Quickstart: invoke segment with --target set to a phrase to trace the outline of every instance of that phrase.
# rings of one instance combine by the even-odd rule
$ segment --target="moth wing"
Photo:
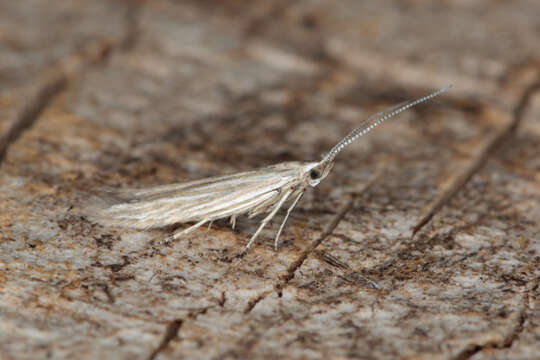
[[[161,186],[145,189],[109,191],[97,201],[90,211],[91,217],[101,223],[142,229],[160,227],[178,223],[198,221],[205,219],[211,220],[245,213],[263,204],[272,204],[279,196],[279,189],[289,186],[298,181],[299,163],[284,163],[252,171],[224,176],[210,178],[184,183]]]

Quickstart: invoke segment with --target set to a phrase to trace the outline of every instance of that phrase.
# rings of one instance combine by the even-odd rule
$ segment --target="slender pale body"
[[[415,105],[428,100],[448,90],[450,86],[423,97],[386,110],[371,117],[363,122],[336,145],[319,162],[287,162],[269,166],[251,171],[188,182],[143,189],[130,189],[108,192],[101,196],[102,201],[91,207],[91,214],[93,218],[104,224],[130,227],[140,229],[156,228],[174,224],[196,222],[192,226],[177,232],[172,236],[176,238],[204,224],[218,219],[230,217],[233,228],[237,216],[246,214],[250,217],[263,213],[268,213],[246,246],[245,251],[252,245],[261,230],[286,203],[290,203],[285,217],[275,237],[275,248],[277,249],[280,235],[289,216],[308,186],[316,187],[328,174],[334,163],[336,155],[346,146],[367,133],[384,121]]]

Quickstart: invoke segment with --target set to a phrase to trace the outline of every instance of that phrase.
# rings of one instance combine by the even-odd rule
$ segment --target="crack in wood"
[[[107,283],[101,283],[97,284],[103,291],[107,297],[109,304],[114,304],[115,302],[115,297],[113,296]]]
[[[204,314],[211,308],[216,306],[208,306],[203,308],[190,311],[186,318],[180,318],[172,320],[167,326],[161,342],[147,358],[147,360],[153,360],[162,352],[167,349],[169,345],[174,339],[178,337],[179,332],[184,323],[186,319],[196,319],[199,315]]]
[[[304,263],[307,258],[323,241],[329,237],[353,206],[356,195],[351,193],[342,207],[320,236],[307,247],[301,254],[289,267],[286,274],[283,278],[281,282],[275,286],[279,296],[281,296],[283,288],[287,285],[288,282],[294,278],[296,270]]]
[[[492,134],[483,144],[477,153],[463,169],[463,170],[453,177],[450,182],[448,187],[432,202],[427,206],[422,215],[415,225],[412,230],[412,237],[426,225],[440,209],[448,203],[468,182],[483,166],[491,155],[510,135],[514,133],[522,120],[524,111],[528,105],[534,93],[540,90],[540,82],[536,82],[526,88],[513,112],[513,119],[500,129]]]
[[[220,299],[218,299],[218,305],[222,308],[224,307],[227,300],[226,296],[226,292],[224,291],[222,291]]]
[[[125,18],[127,31],[121,36],[95,40],[84,46],[82,51],[65,57],[60,60],[43,74],[37,85],[32,88],[29,98],[15,114],[11,122],[12,124],[5,134],[0,139],[0,165],[2,162],[11,144],[15,142],[23,133],[34,125],[44,110],[50,105],[54,98],[62,92],[73,79],[87,68],[105,61],[112,52],[117,49],[130,49],[136,41],[138,36],[138,6],[128,6]]]
[[[27,101],[15,115],[11,126],[5,134],[0,139],[0,163],[2,162],[10,145],[18,139],[26,129],[31,128],[41,113],[53,99],[57,95],[66,87],[67,79],[64,74],[57,72],[53,72],[47,75],[40,85],[35,88]]]
[[[146,358],[149,360],[154,360],[156,357],[158,355],[167,348],[170,342],[178,336],[179,331],[183,324],[184,320],[182,319],[176,319],[171,321],[167,326],[162,340],[158,347]]]
[[[248,302],[248,303],[244,311],[244,314],[246,314],[250,313],[257,304],[264,299],[267,295],[271,293],[271,291],[269,290],[267,290],[258,295]]]

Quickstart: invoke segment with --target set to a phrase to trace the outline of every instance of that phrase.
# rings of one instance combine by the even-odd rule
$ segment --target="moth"
[[[130,189],[110,191],[101,195],[101,201],[93,206],[91,212],[94,219],[106,225],[130,227],[137,229],[152,229],[182,223],[195,223],[187,228],[175,232],[171,237],[175,239],[217,219],[230,218],[233,230],[238,216],[247,214],[250,218],[260,214],[266,214],[244,248],[244,253],[250,248],[263,228],[285,204],[288,204],[286,214],[274,238],[274,247],[277,252],[279,242],[279,238],[290,215],[308,187],[314,187],[327,177],[333,166],[336,157],[345,147],[366,134],[386,120],[418,104],[433,98],[448,90],[450,85],[423,97],[391,107],[370,117],[353,130],[339,142],[317,162],[285,162],[245,172],[182,183],[154,187],[143,189]]]

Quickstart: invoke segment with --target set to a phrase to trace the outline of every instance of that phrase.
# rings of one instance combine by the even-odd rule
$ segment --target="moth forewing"
[[[296,186],[301,173],[304,169],[305,164],[294,162],[290,162],[271,166],[257,170],[228,176],[223,176],[190,182],[156,187],[139,190],[121,190],[114,194],[109,194],[110,198],[106,206],[93,210],[93,218],[108,225],[126,226],[141,229],[155,228],[180,223],[205,220],[210,221],[225,217],[241,215],[253,211],[258,213],[270,211],[269,207],[279,200],[279,194],[283,189]]]
[[[108,225],[127,226],[140,229],[156,228],[179,223],[194,222],[192,226],[175,233],[173,237],[176,238],[206,223],[229,216],[233,227],[236,221],[237,216],[247,214],[251,217],[263,213],[268,213],[250,239],[245,249],[249,248],[265,225],[288,202],[292,202],[275,237],[275,248],[277,249],[279,237],[290,214],[302,196],[308,185],[314,187],[329,174],[337,155],[348,145],[369,132],[386,120],[413,106],[430,99],[448,90],[450,86],[402,105],[395,106],[375,115],[364,121],[339,142],[318,162],[286,162],[250,171],[182,183],[143,189],[130,189],[106,192],[87,209],[91,218]]]

